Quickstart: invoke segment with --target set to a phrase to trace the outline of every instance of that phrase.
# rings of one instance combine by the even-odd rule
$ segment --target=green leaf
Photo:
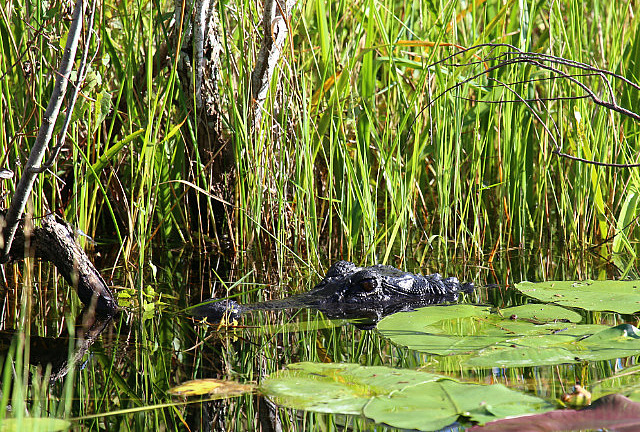
[[[507,320],[504,324],[502,317],[491,313],[489,308],[470,305],[452,305],[446,307],[432,306],[414,311],[390,316],[379,322],[377,327],[381,334],[395,342],[415,350],[438,355],[452,355],[469,354],[492,345],[504,342],[515,335],[532,334],[540,335],[540,332],[551,332],[567,327],[564,323],[551,324],[546,327],[537,326],[529,322]],[[516,315],[529,320],[540,315],[537,323],[543,322],[545,316],[555,317],[547,320],[551,323],[557,318],[574,322],[580,320],[579,315],[556,306],[526,305],[522,307],[505,309],[500,312],[506,318]]]
[[[95,117],[94,132],[103,123],[107,116],[110,112],[112,108],[112,97],[110,92],[104,89],[97,95],[95,106],[96,113]]]
[[[421,352],[440,355],[459,355],[453,359],[458,367],[496,367],[535,366],[601,360],[626,357],[640,353],[640,335],[635,327],[626,324],[611,328],[601,325],[581,325],[574,323],[579,320],[579,315],[555,305],[526,305],[502,310],[487,314],[487,309],[479,306],[457,305],[465,308],[431,306],[412,312],[393,315],[385,318],[378,324],[378,329],[382,335],[396,343]],[[442,317],[443,311],[451,309],[450,317]],[[464,319],[457,316],[460,311],[464,312]],[[447,365],[451,362],[440,362]]]
[[[288,366],[286,370],[278,372],[265,380],[261,388],[264,393],[273,398],[278,404],[293,408],[329,413],[362,414],[378,422],[401,428],[427,430],[440,429],[454,422],[461,416],[481,423],[509,416],[550,410],[552,406],[541,399],[516,392],[501,385],[485,385],[461,383],[445,376],[410,370],[401,370],[378,366],[370,367],[348,364],[299,363]]]
[[[90,169],[87,173],[87,177],[86,181],[90,184],[96,179],[98,178],[100,173],[125,145],[129,143],[144,132],[144,129],[140,129],[120,140],[107,149],[90,168]]]
[[[408,347],[415,350],[440,355],[465,354],[473,352],[490,345],[503,341],[504,337],[500,331],[496,332],[493,325],[487,325],[487,320],[490,315],[490,309],[471,305],[452,305],[445,308],[436,306],[424,308],[411,312],[392,315],[381,320],[378,324],[377,328],[380,333],[394,342]],[[459,335],[456,329],[461,328],[467,329]]]
[[[0,431],[5,432],[44,431],[50,432],[67,430],[71,427],[71,423],[67,420],[52,418],[13,418],[7,419],[0,420]]]
[[[546,411],[553,408],[552,405],[539,398],[511,390],[502,385],[485,385],[462,383],[449,379],[442,379],[438,381],[411,386],[387,396],[376,396],[364,409],[363,414],[377,422],[404,429],[437,430],[444,428],[457,420],[459,416],[464,416],[475,422],[484,423],[509,416],[515,416]]]
[[[559,305],[579,308],[592,311],[612,311],[625,314],[630,314],[640,311],[640,282],[636,281],[551,281],[539,283],[522,282],[514,286],[522,293],[546,303],[552,302]]]
[[[524,304],[526,305],[517,306],[502,310],[502,315],[509,318],[524,319],[535,321],[542,323],[549,323],[559,321],[567,321],[577,323],[581,321],[582,319],[581,315],[575,312],[565,308],[546,304]]]
[[[621,210],[616,223],[616,236],[614,237],[613,248],[613,253],[622,253],[624,247],[635,257],[635,252],[629,241],[629,237],[624,230],[629,229],[630,222],[636,217],[638,201],[640,195],[632,191],[627,194],[627,196]]]
[[[439,379],[441,376],[424,372],[405,370],[397,370],[381,366],[363,367],[356,364],[335,364],[297,363],[287,366],[286,370],[280,371],[267,378],[261,386],[261,391],[271,397],[275,398],[276,403],[289,407],[327,413],[361,414],[362,407],[374,396],[398,390],[410,385]]]

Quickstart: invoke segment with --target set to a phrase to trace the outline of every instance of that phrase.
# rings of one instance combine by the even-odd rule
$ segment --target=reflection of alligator
[[[462,284],[454,277],[444,279],[437,273],[424,276],[401,271],[391,266],[379,265],[363,268],[346,261],[338,261],[329,269],[325,278],[313,289],[306,293],[284,299],[241,305],[231,300],[216,300],[212,299],[193,307],[189,311],[194,317],[205,318],[212,322],[237,319],[243,313],[254,310],[270,310],[296,308],[313,308],[321,311],[331,318],[366,318],[375,323],[383,317],[396,312],[411,310],[416,307],[456,300],[459,292],[467,292],[473,290],[473,284],[469,283]]]

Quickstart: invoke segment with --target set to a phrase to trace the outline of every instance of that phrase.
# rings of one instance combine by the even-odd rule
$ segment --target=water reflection
[[[117,267],[114,282],[130,291],[127,307],[131,312],[125,319],[130,326],[109,326],[107,322],[82,314],[75,320],[82,329],[75,332],[86,336],[78,340],[59,338],[57,348],[38,344],[39,338],[32,338],[32,364],[51,363],[57,377],[63,377],[71,365],[83,363],[89,350],[96,354],[86,366],[84,374],[74,377],[76,388],[107,389],[109,395],[102,400],[99,411],[106,413],[120,409],[135,408],[169,400],[165,392],[171,386],[196,378],[229,378],[244,382],[255,382],[291,363],[301,361],[354,363],[440,371],[459,379],[483,383],[497,383],[552,399],[558,398],[578,380],[589,386],[595,382],[600,393],[635,383],[634,376],[611,379],[637,362],[635,357],[620,360],[540,367],[477,369],[461,370],[447,357],[424,354],[394,345],[380,336],[376,330],[363,331],[341,319],[331,320],[320,312],[311,310],[260,311],[244,318],[238,325],[222,328],[191,320],[185,312],[187,307],[210,297],[222,298],[235,295],[236,300],[243,303],[280,299],[310,290],[321,278],[306,265],[293,262],[273,269],[267,261],[249,260],[233,265],[218,256],[176,249],[154,253],[155,274],[148,267],[134,275]],[[472,293],[461,296],[459,302],[487,305],[502,308],[531,301],[511,288],[512,284],[523,281],[617,278],[624,274],[624,270],[594,254],[550,253],[538,251],[511,250],[495,254],[491,263],[481,260],[429,259],[424,264],[393,262],[388,263],[415,272],[454,275],[461,280],[473,281],[478,288]],[[142,412],[136,417],[122,415],[105,418],[105,427],[112,429],[128,427],[131,421],[150,426],[159,421],[171,428],[181,428],[186,423],[193,430],[215,429],[222,425],[228,430],[256,429],[273,415],[256,396],[243,396],[236,399],[188,405],[178,416],[175,410],[167,408]],[[305,430],[319,424],[346,424],[357,429],[367,425],[362,419],[297,412],[277,408],[276,413],[287,418],[290,427]],[[106,327],[112,332],[115,340],[130,339],[130,345],[105,361],[98,361],[109,342],[103,337],[93,346],[97,334]],[[633,321],[634,317],[608,313],[579,311],[585,323],[604,323],[610,325]],[[84,412],[94,412],[97,404],[92,394],[79,394],[77,407]],[[17,327],[10,314],[4,314],[3,327]],[[50,318],[42,322],[49,325],[48,333],[56,333],[57,324]],[[51,317],[61,316],[57,309]],[[71,342],[73,355],[68,357]],[[54,304],[50,298],[42,301]]]
[[[38,366],[44,370],[50,367],[50,380],[55,381],[64,377],[74,367],[81,364],[85,355],[98,337],[113,320],[113,315],[95,313],[93,308],[85,307],[75,320],[76,325],[72,336],[66,328],[60,336],[55,338],[51,337],[28,336],[30,355],[28,359],[31,365]],[[2,330],[0,334],[0,358],[3,364],[11,349],[15,349],[19,338],[24,341],[26,337],[23,332],[8,330]]]

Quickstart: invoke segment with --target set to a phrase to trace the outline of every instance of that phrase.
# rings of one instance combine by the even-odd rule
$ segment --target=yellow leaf
[[[231,397],[236,396],[253,391],[254,386],[249,384],[242,384],[231,381],[226,381],[215,379],[202,379],[198,380],[188,381],[178,386],[169,389],[169,393],[176,396],[184,396],[182,397],[195,396],[209,394],[213,394],[225,397]]]

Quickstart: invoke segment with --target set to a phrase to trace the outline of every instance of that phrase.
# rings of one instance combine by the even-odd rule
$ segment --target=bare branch
[[[78,95],[85,81],[87,71],[86,69],[88,56],[93,29],[94,19],[97,0],[94,0],[89,17],[89,21],[86,31],[86,39],[83,54],[76,81],[73,86],[73,91],[70,97],[65,119],[61,130],[58,135],[58,143],[51,152],[47,160],[43,166],[39,168],[34,168],[34,172],[43,172],[52,167],[66,141],[66,133],[72,117],[74,107],[76,103]]]
[[[545,130],[550,138],[553,142],[555,147],[553,153],[559,156],[569,159],[593,165],[606,167],[625,168],[640,167],[640,163],[632,164],[604,163],[574,156],[564,153],[560,151],[560,146],[551,132],[546,125],[531,106],[529,105],[527,100],[523,99],[519,94],[508,85],[493,78],[491,79],[501,84],[510,91],[515,94],[519,101],[525,104],[532,114],[539,122]]]
[[[551,72],[553,76],[510,83],[502,83],[494,78],[490,78],[516,95],[517,100],[479,101],[486,103],[505,103],[520,102],[525,104],[531,112],[540,122],[554,143],[553,153],[558,156],[585,163],[601,166],[620,168],[638,167],[640,164],[629,164],[607,163],[589,160],[564,153],[556,140],[528,102],[542,102],[548,100],[573,100],[589,98],[595,104],[624,115],[640,122],[640,114],[621,106],[617,103],[611,79],[617,80],[640,91],[640,86],[621,75],[588,64],[540,53],[524,52],[509,44],[480,44],[459,51],[428,66],[429,69],[444,64],[452,67],[475,66],[484,66],[483,70],[446,89],[430,101],[415,117],[409,129],[411,129],[420,115],[444,95],[484,75],[490,76],[490,72],[513,65],[528,64]],[[555,80],[564,79],[568,80],[580,88],[584,93],[580,95],[525,99],[509,86],[515,84],[524,84],[544,80]],[[452,63],[451,61],[472,50],[487,48],[491,48],[489,55],[481,59],[463,63]],[[608,100],[601,98],[587,85],[578,79],[584,77],[595,77],[600,79],[604,85]],[[567,73],[558,67],[572,68],[585,73]],[[502,47],[510,49],[506,52],[490,55],[497,49]],[[498,61],[494,66],[486,67],[487,62]]]
[[[84,13],[84,0],[77,0],[75,6],[64,53],[50,100],[44,115],[41,127],[20,180],[3,224],[6,224],[0,244],[2,251],[0,255],[0,262],[6,262],[17,229],[20,218],[26,206],[27,201],[37,177],[38,170],[43,159],[53,132],[54,128],[66,91],[69,78],[75,57],[81,33]]]

